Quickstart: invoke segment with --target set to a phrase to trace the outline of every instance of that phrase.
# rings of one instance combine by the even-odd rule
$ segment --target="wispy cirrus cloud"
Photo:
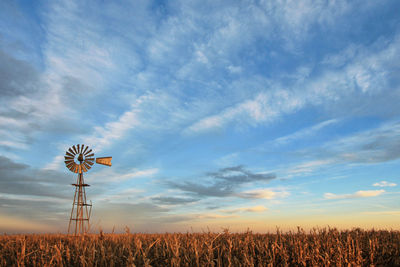
[[[188,127],[184,131],[185,134],[205,132],[206,131],[214,129],[218,129],[224,127],[228,124],[234,122],[241,124],[242,123],[248,121],[250,124],[275,120],[277,117],[301,107],[303,104],[300,98],[292,97],[288,91],[277,91],[273,94],[261,93],[252,99],[243,102],[232,107],[227,108],[218,114],[206,117]]]
[[[151,177],[158,173],[159,169],[158,168],[142,169],[137,169],[135,168],[129,169],[125,171],[111,169],[106,167],[106,168],[92,174],[91,175],[88,179],[88,181],[93,181],[106,183],[127,181],[132,179],[145,178]]]
[[[325,159],[323,160],[313,160],[297,164],[287,169],[285,172],[289,174],[289,176],[299,175],[312,173],[313,172],[319,169],[332,164],[335,162],[331,159]]]
[[[374,183],[373,186],[378,187],[394,187],[398,185],[395,183],[384,181],[379,181],[381,182]]]
[[[284,136],[278,138],[274,140],[274,144],[284,144],[290,142],[309,136],[311,136],[317,132],[328,126],[333,125],[339,122],[339,120],[337,119],[331,119],[319,123],[308,128],[303,129],[291,134]]]
[[[342,194],[326,193],[324,194],[324,198],[327,199],[347,199],[362,198],[375,197],[385,193],[385,190],[364,190],[366,191],[361,190],[351,194]]]
[[[393,42],[387,42],[379,40],[372,46],[359,48],[362,50],[353,59],[340,69],[326,68],[319,75],[303,79],[297,79],[293,82],[291,90],[283,88],[279,82],[268,80],[267,85],[259,86],[261,92],[248,99],[218,111],[212,115],[206,116],[193,123],[182,132],[186,134],[193,134],[222,129],[230,125],[258,125],[262,123],[270,123],[285,115],[291,114],[306,107],[322,106],[326,109],[339,114],[343,108],[342,103],[346,104],[352,109],[347,111],[357,114],[361,112],[365,114],[370,113],[368,109],[354,109],[352,104],[357,97],[365,97],[372,103],[380,101],[383,92],[391,93],[394,99],[399,99],[398,90],[390,91],[386,85],[393,78],[391,73],[386,70],[386,64],[397,64],[394,60],[398,58],[400,37],[396,36]],[[315,127],[314,131],[336,122],[336,118]],[[303,76],[308,74],[304,74],[303,68],[298,68],[298,75]],[[383,46],[381,50],[376,51],[374,46]],[[390,106],[395,104],[391,101]],[[298,134],[308,134],[304,132]]]

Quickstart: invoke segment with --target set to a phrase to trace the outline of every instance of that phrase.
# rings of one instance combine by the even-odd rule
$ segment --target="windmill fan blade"
[[[94,158],[87,158],[84,160],[90,161],[94,161]]]
[[[88,170],[92,167],[90,165],[85,162],[83,162],[83,163],[87,170]]]
[[[88,158],[92,157],[93,155],[94,157],[94,153],[91,154],[86,156]]]
[[[77,151],[75,145],[72,146],[74,147],[72,147],[76,155],[77,154],[79,153]]]
[[[76,155],[76,153],[74,153],[74,151],[70,148],[67,150],[70,151],[72,155]]]
[[[80,152],[80,145],[78,143],[77,148],[78,155]]]
[[[67,160],[72,160],[75,158],[70,156],[69,156],[65,156],[63,157]]]
[[[76,163],[72,162],[67,164],[66,163],[66,167],[71,170],[72,166]]]
[[[85,154],[87,150],[89,147],[87,145],[86,147],[82,153]]]
[[[91,152],[93,150],[91,149],[84,154],[85,156]]]
[[[81,164],[80,166],[83,171],[83,172],[87,172],[87,170],[84,164]]]
[[[109,166],[112,166],[111,159],[112,161],[112,157],[99,157],[101,158],[96,158],[96,163]]]
[[[68,156],[73,157],[75,156],[67,151],[66,154]]]
[[[75,161],[64,161],[66,165],[73,163]]]
[[[87,165],[88,164],[91,166],[94,164],[93,161],[86,160],[84,161]]]

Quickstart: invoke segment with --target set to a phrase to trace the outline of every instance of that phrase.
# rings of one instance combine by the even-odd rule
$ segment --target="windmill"
[[[88,204],[86,200],[86,196],[85,187],[90,186],[84,183],[83,173],[88,171],[93,165],[94,161],[99,164],[110,166],[112,165],[111,163],[112,157],[104,157],[94,158],[94,154],[91,149],[87,146],[78,144],[71,147],[67,150],[65,156],[64,155],[66,167],[71,171],[78,174],[77,181],[73,186],[75,186],[75,192],[70,218],[68,229],[68,234],[70,233],[71,223],[75,222],[75,226],[74,235],[86,233],[89,229],[89,221],[91,213],[92,204]]]

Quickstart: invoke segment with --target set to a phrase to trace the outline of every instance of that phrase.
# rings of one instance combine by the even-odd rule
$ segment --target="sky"
[[[85,175],[87,199],[93,202],[91,225],[92,231],[140,232],[233,231],[251,230],[258,232],[318,227],[400,229],[400,2],[394,1],[216,1],[0,1],[0,233],[67,232],[76,176],[63,163],[65,151],[74,144],[90,145],[97,157],[113,156],[112,167],[96,165]]]

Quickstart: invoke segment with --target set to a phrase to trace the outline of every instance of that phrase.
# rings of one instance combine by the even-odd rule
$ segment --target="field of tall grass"
[[[285,233],[278,231],[272,234],[258,234],[250,232],[242,233],[230,233],[226,231],[219,233],[212,233],[136,234],[94,234],[78,237],[69,236],[60,234],[28,235],[0,235],[0,266],[7,266],[330,266],[400,266],[400,231],[371,230],[367,231],[357,229],[342,231],[334,229],[316,229],[309,232],[298,229],[298,231]]]

